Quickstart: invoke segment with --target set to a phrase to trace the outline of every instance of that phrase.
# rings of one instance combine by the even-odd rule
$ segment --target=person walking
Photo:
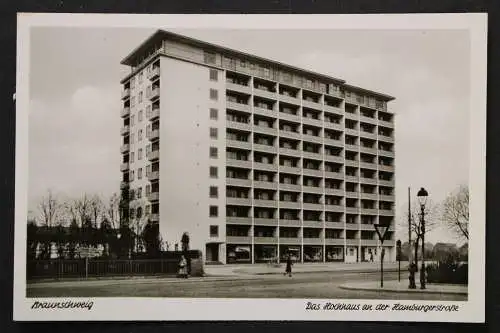
[[[284,275],[286,275],[288,274],[290,278],[292,275],[292,266],[293,264],[292,259],[290,254],[289,253],[287,258],[286,265],[286,269]]]
[[[188,278],[187,267],[187,261],[183,254],[179,263],[179,269],[178,274],[180,278]]]

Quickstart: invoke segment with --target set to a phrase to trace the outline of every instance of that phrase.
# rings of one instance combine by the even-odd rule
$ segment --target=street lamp
[[[389,229],[389,225],[387,224],[374,224],[374,227],[380,240],[382,249],[381,250],[381,288],[383,288],[383,261],[385,253],[385,249],[383,248],[383,244],[384,238],[388,229]]]
[[[425,280],[426,279],[425,274],[426,274],[425,267],[425,207],[428,195],[428,193],[423,187],[417,192],[417,197],[420,205],[421,213],[421,224],[422,246],[422,262],[420,276],[421,289],[426,289]]]

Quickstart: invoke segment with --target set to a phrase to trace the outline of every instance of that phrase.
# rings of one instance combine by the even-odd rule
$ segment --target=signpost
[[[389,228],[389,225],[381,224],[374,224],[374,227],[376,231],[380,241],[382,247],[381,256],[381,288],[383,288],[383,262],[385,253],[385,249],[383,248],[383,244],[384,238],[386,233]]]
[[[396,258],[398,262],[398,282],[400,282],[400,270],[401,254],[402,249],[401,248],[401,240],[397,240],[396,244],[397,248],[397,258]]]

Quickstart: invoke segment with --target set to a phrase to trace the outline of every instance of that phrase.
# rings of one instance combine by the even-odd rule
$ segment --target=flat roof
[[[346,81],[341,79],[301,68],[289,65],[273,60],[221,46],[164,30],[158,30],[148,38],[125,57],[121,62],[122,65],[133,66],[141,56],[144,53],[152,46],[161,42],[166,39],[181,42],[186,44],[203,48],[204,50],[223,53],[229,55],[244,57],[253,59],[259,62],[265,62],[280,68],[286,69],[291,71],[305,74],[341,85],[353,90],[370,94],[381,98],[387,101],[395,100],[395,98],[391,96],[355,86],[345,84]]]

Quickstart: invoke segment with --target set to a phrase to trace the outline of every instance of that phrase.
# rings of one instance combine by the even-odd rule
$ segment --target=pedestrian
[[[290,254],[289,253],[287,258],[286,265],[286,269],[284,275],[286,275],[288,274],[290,278],[292,275],[292,266],[293,264],[292,259]]]
[[[183,256],[185,255],[181,255],[181,259],[179,263],[179,269],[178,274],[180,278],[188,278],[187,267],[187,262],[185,257]]]
[[[415,278],[415,274],[417,271],[417,265],[414,263],[416,262],[411,261],[411,262],[408,269],[409,271],[409,289],[415,289],[416,287]]]
[[[370,250],[370,261],[373,262],[374,261],[373,254]]]

